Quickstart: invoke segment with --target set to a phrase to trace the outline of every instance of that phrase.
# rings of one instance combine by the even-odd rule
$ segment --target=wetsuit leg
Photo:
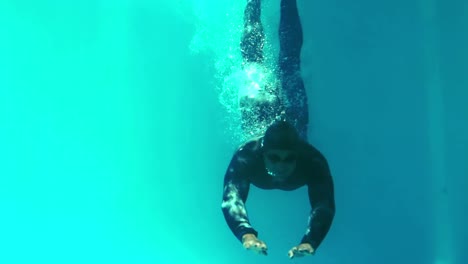
[[[247,90],[252,89],[252,85],[259,85],[259,91],[256,91],[255,95],[249,94],[244,94],[240,95],[239,103],[241,115],[241,126],[247,137],[256,137],[262,135],[266,129],[268,125],[272,123],[279,112],[280,104],[275,87],[268,83],[251,83],[250,81],[247,85]],[[261,21],[261,0],[247,0],[247,3],[244,14],[244,27],[240,45],[243,61],[243,68],[248,71],[255,69],[261,71],[267,69],[263,64],[264,58],[263,50],[265,42],[265,36],[263,27]]]
[[[279,32],[280,49],[278,65],[279,74],[282,84],[282,96],[286,113],[286,118],[295,125],[301,137],[307,141],[307,133],[309,118],[307,96],[306,92],[300,71],[300,55],[303,42],[303,35],[296,0],[281,0],[281,10]]]
[[[265,41],[264,31],[263,27],[261,23],[261,0],[248,0],[244,13],[244,27],[240,47],[243,59],[243,64],[250,63],[262,63],[264,58],[263,57],[263,49]]]

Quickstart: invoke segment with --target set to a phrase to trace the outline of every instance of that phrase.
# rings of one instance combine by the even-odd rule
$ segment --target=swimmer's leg
[[[296,126],[301,137],[307,141],[307,133],[309,118],[307,96],[306,92],[300,71],[300,55],[303,42],[303,34],[297,6],[296,0],[281,0],[281,10],[279,31],[280,49],[278,65],[279,69],[279,74],[282,84],[282,91],[286,114],[286,118]]]
[[[244,26],[240,44],[240,48],[243,60],[242,67],[245,71],[260,70],[260,65],[264,62],[263,50],[265,39],[264,30],[261,21],[261,0],[247,0],[247,4],[244,13]],[[266,108],[268,108],[268,104],[264,101],[260,99],[259,93],[259,89],[263,89],[263,87],[256,87],[262,84],[256,82],[259,80],[250,80],[245,83],[245,87],[239,87],[239,103],[241,115],[241,125],[246,137],[256,137],[261,133],[259,128],[265,119],[264,114]]]
[[[264,29],[261,23],[261,0],[247,0],[247,4],[244,13],[244,27],[240,45],[240,47],[243,59],[243,65],[250,63],[262,63],[264,59],[263,54],[263,49],[265,41]]]

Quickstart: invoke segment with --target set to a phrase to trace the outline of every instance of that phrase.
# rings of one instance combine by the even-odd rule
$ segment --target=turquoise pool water
[[[277,264],[287,262],[286,252],[299,242],[305,229],[309,208],[305,188],[292,192],[268,191],[252,188],[247,206],[252,223],[269,246],[269,257],[256,256],[244,250],[228,229],[221,212],[221,197],[224,172],[236,147],[248,137],[241,132],[237,105],[239,86],[246,80],[240,68],[239,40],[245,1],[211,0],[149,1],[138,0],[94,1],[6,1],[0,4],[0,263],[260,263]],[[309,98],[311,124],[309,140],[328,157],[335,183],[337,212],[332,228],[315,256],[292,261],[299,263],[407,263],[468,264],[467,239],[468,200],[465,193],[468,186],[468,50],[468,6],[465,1],[354,1],[298,1],[305,39],[302,54],[302,71]],[[267,36],[267,64],[274,63],[278,49],[277,35],[279,0],[265,0],[262,16]]]

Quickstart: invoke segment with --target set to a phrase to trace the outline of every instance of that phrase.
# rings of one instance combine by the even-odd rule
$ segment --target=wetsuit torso
[[[297,158],[296,167],[293,174],[287,178],[281,180],[269,175],[265,167],[262,150],[260,146],[261,139],[256,139],[245,144],[236,151],[232,158],[225,175],[222,208],[225,219],[233,234],[241,241],[243,235],[248,233],[258,235],[258,233],[250,224],[245,207],[245,203],[248,195],[250,184],[262,189],[278,189],[288,191],[294,190],[304,186],[308,187],[309,201],[312,208],[309,218],[307,230],[302,238],[301,243],[310,243],[312,247],[316,250],[328,232],[334,216],[335,210],[333,182],[327,161],[323,155],[314,147],[306,142],[302,142],[297,152]]]

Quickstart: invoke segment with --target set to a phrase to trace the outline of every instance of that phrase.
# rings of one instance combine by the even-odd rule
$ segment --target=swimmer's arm
[[[257,231],[251,227],[245,206],[245,203],[248,195],[250,183],[247,178],[243,174],[243,163],[237,153],[232,159],[225,175],[224,182],[223,198],[221,208],[225,219],[230,229],[237,239],[242,243],[242,237],[246,234],[252,234],[256,236],[258,235]]]
[[[315,252],[327,234],[331,226],[335,214],[334,187],[332,177],[327,162],[324,157],[318,166],[318,170],[313,174],[318,173],[313,177],[318,180],[311,181],[308,185],[308,191],[309,199],[312,209],[308,221],[308,228],[300,243],[309,243],[313,248]]]

